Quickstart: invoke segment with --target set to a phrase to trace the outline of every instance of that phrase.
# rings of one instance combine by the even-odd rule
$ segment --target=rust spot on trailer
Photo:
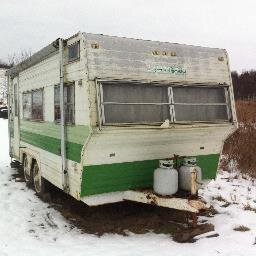
[[[157,205],[157,200],[156,196],[153,195],[149,192],[144,193],[146,194],[146,197],[150,204],[153,205]]]
[[[200,200],[188,200],[189,205],[198,210],[206,209],[207,208],[207,204]]]

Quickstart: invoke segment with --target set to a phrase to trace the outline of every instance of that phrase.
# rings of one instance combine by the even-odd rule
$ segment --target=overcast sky
[[[68,37],[79,31],[104,34],[156,40],[223,48],[227,49],[230,56],[231,69],[240,71],[248,69],[256,69],[256,1],[249,0],[164,0],[67,0],[0,0],[0,59],[8,60],[8,55],[25,49],[34,52],[45,46],[52,41],[59,37]]]

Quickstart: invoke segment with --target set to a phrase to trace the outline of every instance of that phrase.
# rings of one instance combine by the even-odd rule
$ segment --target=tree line
[[[240,75],[238,72],[234,71],[231,73],[234,91],[234,93],[235,99],[254,100],[256,101],[256,70],[252,70],[248,71],[243,71]]]

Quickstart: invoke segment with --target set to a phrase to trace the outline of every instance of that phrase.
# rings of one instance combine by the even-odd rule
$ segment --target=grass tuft
[[[243,225],[238,225],[240,226],[237,226],[232,230],[236,231],[245,232],[250,230],[251,229]]]

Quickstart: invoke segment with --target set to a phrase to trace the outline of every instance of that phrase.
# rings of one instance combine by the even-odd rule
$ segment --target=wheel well
[[[31,171],[33,168],[35,163],[37,162],[35,158],[32,158],[30,168]],[[25,156],[26,157],[27,157],[29,156],[25,153],[23,153],[22,156],[22,163],[24,163]]]

